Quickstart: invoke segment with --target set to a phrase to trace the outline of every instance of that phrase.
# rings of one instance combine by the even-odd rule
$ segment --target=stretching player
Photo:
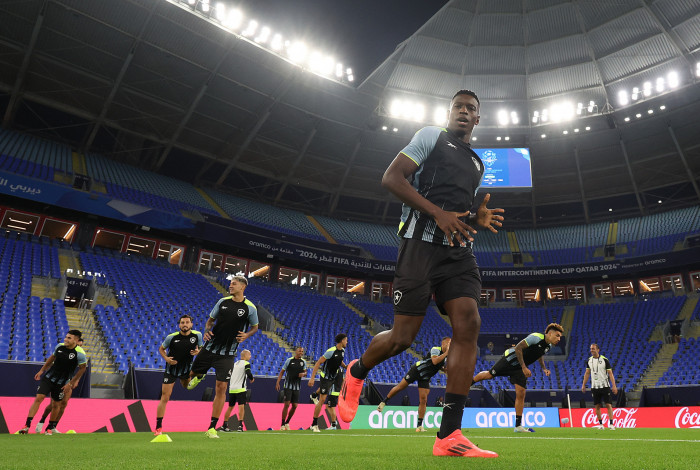
[[[307,374],[307,368],[305,360],[302,357],[305,349],[301,346],[297,346],[293,357],[288,358],[285,362],[277,377],[276,390],[280,391],[280,382],[283,374],[286,372],[283,388],[284,398],[284,404],[282,412],[282,421],[280,430],[290,430],[289,423],[297,408],[299,400],[301,381]]]
[[[340,372],[340,367],[346,367],[344,360],[344,356],[348,341],[347,335],[341,333],[335,336],[336,346],[329,348],[315,363],[308,386],[313,387],[316,374],[321,367],[321,375],[319,391],[319,400],[315,406],[311,430],[314,432],[321,432],[317,424],[320,413],[336,377]]]
[[[560,324],[552,323],[547,326],[545,334],[537,333],[532,333],[522,340],[516,346],[505,351],[504,356],[489,370],[478,373],[473,379],[473,383],[491,379],[497,376],[508,376],[511,383],[515,385],[516,395],[515,405],[516,417],[514,432],[535,432],[532,428],[522,427],[522,421],[527,383],[527,379],[533,374],[527,366],[538,360],[546,376],[550,376],[550,370],[546,368],[543,356],[550,350],[551,346],[558,344],[564,331]]]
[[[160,401],[157,408],[156,424],[154,435],[162,435],[162,423],[167,404],[171,396],[175,383],[179,380],[182,386],[186,388],[189,380],[189,376],[194,356],[198,354],[203,344],[202,334],[196,330],[192,330],[192,317],[183,314],[178,321],[179,331],[169,334],[160,346],[158,351],[166,363],[163,379]]]
[[[48,406],[46,406],[40,419],[35,428],[35,433],[41,433],[45,422],[51,413],[53,409],[54,403],[53,399],[51,399]],[[66,402],[66,406],[62,408],[57,418],[56,422],[60,421],[67,407],[67,403],[70,399],[72,395],[72,388],[65,398]],[[83,340],[82,338],[78,341],[78,345],[82,348],[83,344]],[[57,434],[61,434],[58,429],[54,428],[53,433]]]
[[[419,331],[433,293],[440,312],[449,317],[453,332],[449,362],[456,365],[448,376],[445,397],[445,405],[439,433],[433,445],[433,456],[498,457],[496,453],[479,449],[461,433],[462,415],[475,365],[480,321],[478,310],[481,288],[481,279],[471,243],[478,227],[495,233],[503,222],[502,209],[488,209],[490,195],[486,194],[476,211],[472,213],[476,194],[484,174],[485,165],[470,146],[473,129],[480,121],[478,96],[470,90],[458,90],[452,98],[446,128],[431,126],[420,129],[405,148],[396,156],[383,175],[382,185],[404,203],[399,232],[401,239],[393,282],[394,320],[392,328],[375,336],[363,354],[348,367],[338,406],[340,418],[349,423],[355,418],[365,378],[374,367],[410,347]]]
[[[216,425],[226,400],[226,391],[235,361],[235,355],[239,344],[243,342],[258,330],[258,320],[257,309],[253,303],[244,296],[244,291],[247,286],[247,279],[243,276],[234,276],[230,281],[229,290],[230,296],[220,299],[213,308],[206,323],[203,337],[205,345],[195,359],[190,374],[190,381],[187,387],[190,391],[200,383],[209,369],[213,367],[216,372],[215,396],[213,401],[211,419],[209,427],[205,434],[210,438],[218,438]],[[246,331],[249,325],[250,329]]]
[[[83,349],[77,344],[83,334],[78,330],[71,330],[65,335],[64,342],[57,345],[52,355],[48,357],[45,363],[33,379],[40,382],[35,400],[30,407],[25,426],[17,432],[21,434],[28,434],[32,420],[46,396],[49,395],[56,404],[52,409],[49,424],[45,432],[46,435],[52,435],[55,431],[56,424],[67,403],[67,398],[78,383],[86,369],[87,359]],[[74,374],[77,367],[79,371]],[[42,377],[43,372],[47,373]]]
[[[430,352],[430,356],[421,361],[416,362],[411,368],[401,382],[391,389],[384,400],[379,404],[377,409],[381,412],[391,398],[408,387],[411,382],[418,381],[419,400],[418,417],[416,432],[424,432],[423,422],[426,412],[428,395],[430,390],[430,379],[441,370],[445,370],[448,352],[451,339],[448,337],[443,337],[440,347],[433,347]]]

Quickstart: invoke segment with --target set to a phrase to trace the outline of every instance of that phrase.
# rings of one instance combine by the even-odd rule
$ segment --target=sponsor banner
[[[79,433],[104,432],[153,432],[156,416],[158,400],[136,400],[82,399],[76,398],[69,401],[64,415],[57,426],[60,431],[74,430]],[[199,401],[169,401],[163,421],[163,432],[192,432],[207,431],[211,416],[212,403]],[[13,433],[23,427],[30,407],[34,400],[34,397],[0,397],[0,431]],[[279,430],[283,403],[250,403],[246,405],[245,426],[248,430]],[[314,405],[300,403],[290,423],[291,429],[309,428],[313,418]],[[325,408],[319,419],[319,428],[324,429],[331,425]],[[33,432],[44,408],[50,402],[46,399],[34,418],[30,432]],[[236,407],[230,421],[230,425],[238,426]],[[350,425],[339,420],[341,429],[348,429]],[[218,425],[222,424],[223,412]]]
[[[655,407],[633,408],[617,408],[613,410],[614,426],[624,428],[700,428],[700,406],[692,407]],[[573,427],[579,427],[590,428],[599,424],[594,408],[588,409],[571,409]],[[608,416],[606,410],[601,409],[604,426],[608,426]],[[560,418],[568,418],[569,409],[559,409]]]
[[[483,280],[524,280],[528,279],[537,280],[555,277],[562,279],[575,279],[589,277],[599,277],[603,275],[609,275],[638,272],[691,265],[693,261],[700,258],[700,247],[684,250],[634,258],[625,258],[617,260],[604,262],[569,265],[526,267],[517,268],[513,267],[484,267],[479,270]]]
[[[515,410],[506,408],[465,408],[462,423],[462,428],[513,428],[515,425]],[[526,427],[538,428],[547,427],[559,427],[559,414],[557,408],[524,408],[522,420],[522,425]]]
[[[411,429],[417,427],[418,412],[417,407],[398,406],[392,407],[387,405],[382,412],[377,411],[376,406],[360,405],[356,415],[352,423],[352,429]],[[441,423],[443,409],[440,407],[427,407],[423,425],[427,429],[439,428]]]
[[[417,408],[401,406],[391,407],[387,406],[381,413],[373,406],[360,406],[352,425],[352,429],[411,429],[417,426],[418,413]],[[515,427],[515,411],[511,409],[497,408],[465,408],[462,421],[462,428],[504,428]],[[523,415],[523,425],[529,427],[559,427],[559,416],[557,408],[525,408]],[[427,429],[438,429],[441,424],[443,409],[439,407],[427,407],[423,425]]]

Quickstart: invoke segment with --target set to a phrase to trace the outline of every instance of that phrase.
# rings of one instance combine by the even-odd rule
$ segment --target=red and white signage
[[[624,428],[700,428],[700,406],[693,407],[655,407],[633,408],[618,408],[613,410],[614,423],[615,427]],[[590,428],[599,424],[594,408],[587,409],[572,409],[572,423],[563,426]],[[600,408],[604,426],[608,426],[608,417],[606,408]],[[560,419],[569,417],[569,409],[559,409]]]

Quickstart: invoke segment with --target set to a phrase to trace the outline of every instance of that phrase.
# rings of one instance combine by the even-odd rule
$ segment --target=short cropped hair
[[[468,90],[464,89],[457,92],[456,92],[452,99],[453,101],[457,96],[462,95],[466,95],[471,96],[476,99],[477,102],[480,106],[480,101],[475,92]]]
[[[186,314],[184,314],[179,318],[178,323],[184,318],[189,318],[192,323],[194,323],[193,319],[190,315]]]
[[[82,338],[82,333],[80,330],[74,329],[72,330],[70,330],[66,333],[77,337],[80,341]]]
[[[347,335],[343,333],[340,333],[336,335],[335,340],[336,344],[341,342],[341,341],[347,337]]]
[[[552,323],[548,325],[545,331],[545,335],[546,334],[552,329],[561,333],[564,334],[564,330],[562,326],[556,323]]]
[[[236,280],[246,285],[247,287],[248,283],[248,279],[244,276],[238,275],[231,277],[231,280]]]

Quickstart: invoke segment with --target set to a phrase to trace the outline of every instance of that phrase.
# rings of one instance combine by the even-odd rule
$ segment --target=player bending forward
[[[516,389],[515,412],[516,410],[515,432],[535,432],[532,428],[522,427],[522,421],[527,383],[527,378],[531,377],[532,373],[528,366],[538,360],[546,376],[550,376],[550,370],[546,368],[543,356],[550,350],[551,346],[558,344],[564,331],[560,324],[552,323],[547,326],[545,334],[537,333],[532,333],[522,340],[516,346],[505,351],[504,355],[490,370],[481,372],[474,377],[473,382],[477,383],[483,380],[489,380],[497,376],[507,376]]]

